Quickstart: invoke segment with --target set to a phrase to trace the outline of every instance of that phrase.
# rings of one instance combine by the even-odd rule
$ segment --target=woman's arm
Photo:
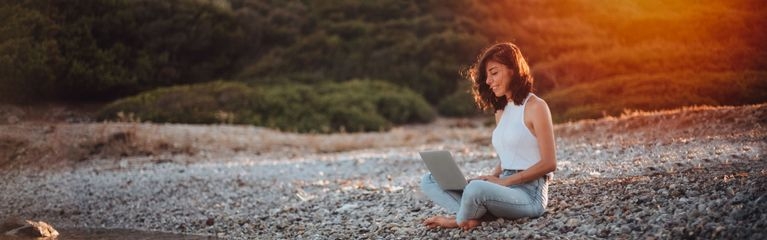
[[[502,172],[502,170],[500,160],[499,162],[493,169],[490,174],[490,176],[492,176],[499,177]]]
[[[532,124],[532,129],[538,143],[541,157],[540,161],[529,168],[525,170],[512,175],[500,181],[500,184],[507,186],[531,181],[541,177],[550,172],[556,171],[556,153],[551,114],[546,102],[539,98],[535,97],[528,102],[530,109],[530,121]]]

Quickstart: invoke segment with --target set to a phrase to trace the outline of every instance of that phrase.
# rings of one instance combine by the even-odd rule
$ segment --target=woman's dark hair
[[[487,62],[491,60],[495,61],[504,65],[512,72],[511,80],[509,87],[512,93],[512,100],[515,105],[521,105],[529,93],[533,91],[533,78],[528,65],[517,46],[509,42],[497,43],[483,50],[473,65],[468,70],[469,77],[472,82],[472,93],[475,101],[479,108],[483,110],[487,110],[492,106],[494,112],[499,110],[503,110],[507,104],[506,96],[496,97],[486,82],[487,76],[486,70]]]

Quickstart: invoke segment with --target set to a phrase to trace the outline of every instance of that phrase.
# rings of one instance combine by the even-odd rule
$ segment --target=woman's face
[[[486,67],[486,83],[488,84],[495,95],[497,97],[505,96],[509,98],[511,97],[511,91],[509,85],[511,81],[512,73],[509,68],[502,64],[492,60],[488,60]]]

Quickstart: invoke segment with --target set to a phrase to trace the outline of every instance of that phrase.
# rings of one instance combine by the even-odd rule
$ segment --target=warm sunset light
[[[537,1],[531,4],[508,1],[489,2],[486,8],[494,13],[485,18],[485,25],[496,39],[514,39],[528,51],[541,91],[548,93],[555,111],[562,111],[561,120],[601,116],[604,110],[611,114],[619,113],[624,108],[649,109],[670,108],[692,104],[731,104],[738,101],[755,102],[763,101],[767,87],[767,52],[761,43],[767,41],[767,10],[757,1],[690,1],[686,0],[668,1],[591,1],[570,0],[566,1]],[[732,97],[720,91],[722,84],[735,93]],[[762,93],[736,94],[753,88],[761,89]],[[690,93],[689,88],[700,89]],[[749,100],[755,94],[760,97]]]
[[[149,0],[0,0],[0,239],[620,239],[767,239],[767,0]]]

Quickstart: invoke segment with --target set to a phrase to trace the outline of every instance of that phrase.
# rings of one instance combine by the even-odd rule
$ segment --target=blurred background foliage
[[[436,116],[436,112],[421,96],[409,89],[383,81],[367,80],[352,80],[341,83],[327,82],[311,85],[299,83],[264,85],[250,85],[240,82],[227,82],[221,81],[160,88],[115,101],[106,106],[98,113],[100,118],[109,118],[118,116],[140,121],[179,123],[196,123],[207,124],[218,123],[259,125],[288,131],[325,133],[341,131],[376,131],[389,130],[394,124],[431,122]]]
[[[581,0],[503,1],[438,0],[416,1],[362,1],[344,0],[322,1],[286,0],[82,0],[76,1],[18,0],[0,2],[0,101],[18,103],[61,101],[66,102],[109,102],[100,115],[111,120],[118,112],[131,113],[142,120],[187,123],[245,123],[303,132],[368,131],[387,129],[397,124],[431,121],[437,111],[444,116],[473,116],[479,114],[468,93],[469,85],[462,73],[485,46],[498,41],[512,41],[520,46],[534,71],[537,93],[549,102],[556,122],[620,114],[625,109],[649,110],[694,105],[734,105],[767,102],[767,47],[767,10],[761,0],[646,0],[600,1]]]

